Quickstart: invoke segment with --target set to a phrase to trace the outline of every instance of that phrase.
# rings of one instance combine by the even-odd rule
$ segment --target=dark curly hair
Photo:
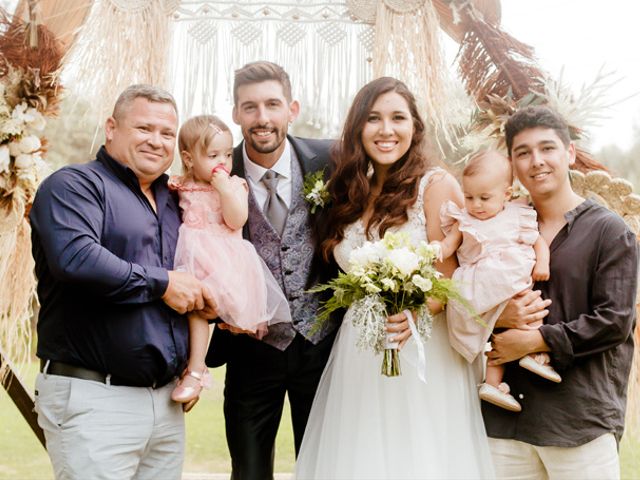
[[[328,260],[335,246],[343,239],[345,228],[363,215],[368,204],[371,191],[371,180],[368,175],[371,159],[367,156],[362,141],[362,132],[375,102],[382,95],[389,92],[395,92],[406,100],[413,120],[414,131],[409,149],[388,171],[381,192],[374,202],[372,215],[364,229],[368,237],[372,228],[376,227],[381,238],[389,228],[405,223],[408,219],[407,209],[416,202],[420,180],[430,165],[426,158],[424,151],[425,125],[418,112],[415,98],[404,83],[391,77],[381,77],[365,85],[356,95],[348,113],[341,137],[332,153],[332,173],[329,180],[328,189],[331,195],[331,207],[327,213],[326,223],[327,227],[321,247],[323,257]]]
[[[568,146],[571,140],[570,133],[567,122],[557,112],[546,106],[539,105],[522,108],[511,115],[505,124],[505,138],[508,154],[511,155],[514,137],[521,132],[528,129],[540,127],[554,130],[565,146]]]

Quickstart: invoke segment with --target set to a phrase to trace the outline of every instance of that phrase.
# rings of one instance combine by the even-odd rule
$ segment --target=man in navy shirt
[[[30,215],[40,303],[37,354],[41,360],[41,371],[36,382],[36,407],[56,478],[180,478],[184,446],[184,423],[180,405],[169,400],[171,391],[186,362],[188,328],[183,313],[203,309],[207,315],[215,315],[211,295],[196,278],[187,273],[172,270],[180,218],[176,196],[168,190],[165,172],[173,160],[178,120],[175,102],[169,93],[148,85],[132,85],[121,94],[105,126],[106,142],[92,163],[65,167],[51,175],[39,188]]]

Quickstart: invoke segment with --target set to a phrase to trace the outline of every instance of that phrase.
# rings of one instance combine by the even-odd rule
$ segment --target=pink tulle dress
[[[180,228],[174,264],[174,269],[189,272],[206,284],[214,298],[219,317],[227,324],[253,332],[266,325],[292,321],[287,301],[277,282],[251,243],[243,239],[241,229],[232,230],[224,223],[219,193],[211,186],[203,185],[181,178],[171,178],[169,186],[178,192],[183,222]],[[233,175],[230,179],[234,188],[247,189],[246,181]]]
[[[533,245],[538,238],[537,215],[533,208],[517,202],[506,202],[504,210],[491,219],[481,220],[473,217],[450,201],[444,204],[441,211],[442,228],[446,235],[456,220],[463,237],[462,243],[457,252],[459,266],[452,276],[463,297],[469,301],[486,325],[481,325],[470,316],[469,312],[453,301],[445,307],[451,345],[468,361],[472,362],[484,348],[497,319],[512,296],[532,285],[531,275],[536,259]]]

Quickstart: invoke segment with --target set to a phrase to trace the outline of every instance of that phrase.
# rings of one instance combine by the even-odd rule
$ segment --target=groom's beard
[[[265,125],[258,125],[247,130],[248,135],[244,135],[246,141],[248,141],[252,149],[259,153],[266,154],[272,153],[280,147],[286,138],[287,130],[287,125],[283,128],[272,127]],[[271,134],[268,140],[261,141],[260,137],[254,131],[264,131],[266,130],[270,130]]]

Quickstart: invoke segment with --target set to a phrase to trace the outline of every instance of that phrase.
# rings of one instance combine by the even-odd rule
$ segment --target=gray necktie
[[[278,234],[281,236],[283,231],[288,212],[288,208],[277,192],[278,174],[272,170],[268,170],[261,179],[268,191],[268,196],[264,208],[264,213]]]

